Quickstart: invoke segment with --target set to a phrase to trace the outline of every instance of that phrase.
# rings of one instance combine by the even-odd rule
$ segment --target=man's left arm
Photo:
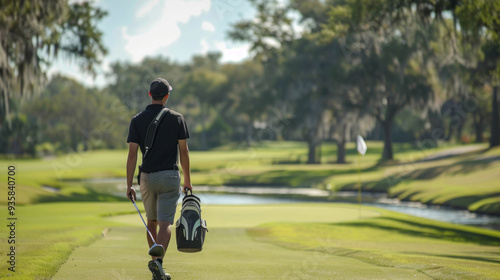
[[[127,187],[126,196],[130,199],[132,198],[129,196],[132,196],[134,202],[136,199],[136,193],[134,189],[132,188],[133,180],[137,162],[138,149],[139,145],[136,143],[130,142],[129,145],[129,149],[126,167]]]

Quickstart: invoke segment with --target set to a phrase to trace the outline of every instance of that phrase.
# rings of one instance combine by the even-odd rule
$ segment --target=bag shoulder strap
[[[165,114],[169,109],[165,107],[156,115],[156,116],[149,125],[147,131],[145,141],[145,152],[143,155],[143,159],[145,159],[148,153],[151,149],[154,143],[156,133],[158,128],[161,121],[165,115]]]

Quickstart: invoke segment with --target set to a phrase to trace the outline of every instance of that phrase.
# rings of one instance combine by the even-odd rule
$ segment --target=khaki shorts
[[[141,195],[146,212],[147,219],[152,220],[167,221],[172,225],[176,214],[175,213],[180,195],[181,188],[180,187],[180,174],[178,170],[166,170],[150,173],[141,173],[140,184]]]

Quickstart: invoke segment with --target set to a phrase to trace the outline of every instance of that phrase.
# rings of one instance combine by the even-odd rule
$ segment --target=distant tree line
[[[195,56],[189,62],[179,63],[160,57],[149,57],[138,63],[113,63],[109,75],[111,83],[104,89],[88,89],[67,78],[55,76],[40,94],[24,102],[12,100],[18,110],[9,113],[11,125],[1,124],[1,152],[21,154],[49,153],[106,148],[124,148],[129,119],[149,104],[147,93],[150,81],[157,77],[167,78],[174,88],[168,106],[184,114],[193,137],[190,141],[191,148],[203,150],[233,142],[249,145],[262,140],[292,140],[308,142],[308,163],[321,163],[321,144],[326,141],[338,143],[337,163],[346,162],[346,144],[359,134],[371,139],[384,141],[383,158],[389,160],[394,158],[393,142],[412,142],[427,148],[441,141],[465,142],[489,142],[491,147],[499,146],[500,124],[498,93],[500,66],[500,1],[442,0],[430,1],[408,0],[325,0],[266,0],[250,0],[258,12],[256,18],[235,23],[228,35],[234,40],[251,43],[251,59],[238,63],[221,63],[221,55],[217,53]]]

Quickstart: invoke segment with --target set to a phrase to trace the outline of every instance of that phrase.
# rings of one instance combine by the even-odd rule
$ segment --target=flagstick
[[[358,154],[358,188],[358,207],[359,217],[361,220],[361,178],[360,161],[360,154]]]
[[[361,220],[361,172],[360,155],[365,155],[367,150],[367,147],[361,135],[359,135],[358,134],[356,143],[357,147],[358,155],[358,199],[359,217]]]

